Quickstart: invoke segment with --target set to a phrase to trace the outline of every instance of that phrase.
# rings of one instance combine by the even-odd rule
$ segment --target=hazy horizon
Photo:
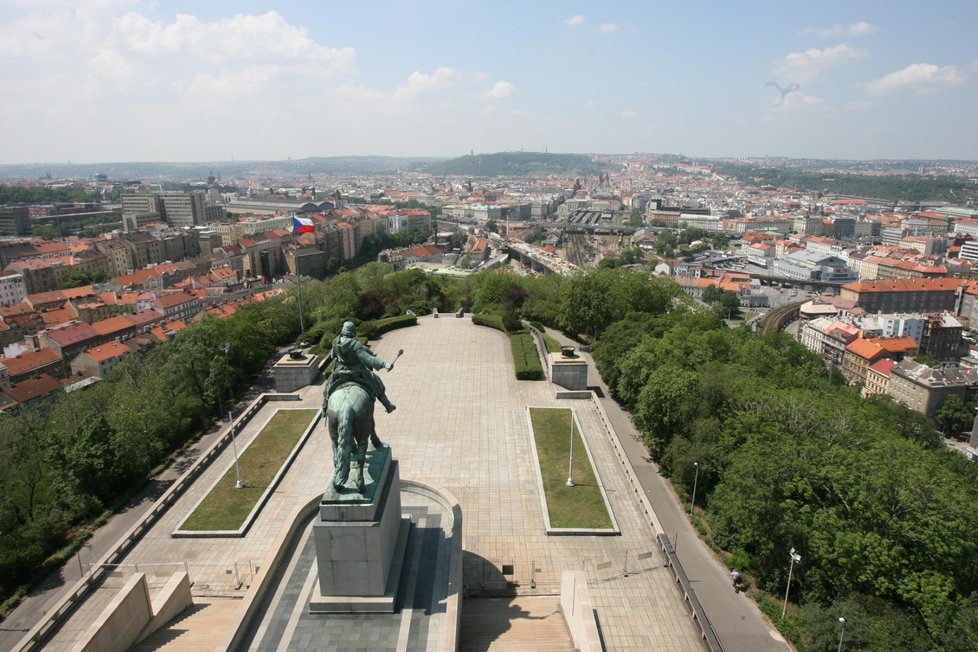
[[[604,153],[667,152],[698,158],[782,158],[853,160],[973,160],[978,157],[978,130],[973,130],[973,108],[978,102],[978,58],[970,31],[978,21],[978,3],[956,0],[929,6],[908,2],[737,3],[655,4],[638,2],[497,4],[480,0],[448,4],[426,1],[323,5],[297,1],[195,4],[186,0],[17,0],[0,6],[0,78],[8,95],[0,110],[6,132],[0,163],[23,165],[56,163],[266,161],[338,156],[450,157],[500,151],[600,152]]]

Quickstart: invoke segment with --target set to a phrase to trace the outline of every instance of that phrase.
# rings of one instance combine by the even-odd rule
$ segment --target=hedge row
[[[370,339],[374,339],[390,331],[406,327],[417,325],[417,316],[408,314],[393,317],[364,322],[359,326],[359,335]]]
[[[496,329],[501,331],[506,332],[502,318],[498,315],[482,313],[483,314],[472,314],[472,323],[476,325],[484,326]]]
[[[511,348],[517,380],[543,380],[543,371],[533,336],[527,331],[510,335]]]

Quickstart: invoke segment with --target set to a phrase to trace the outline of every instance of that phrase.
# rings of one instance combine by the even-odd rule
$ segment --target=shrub
[[[360,325],[358,334],[368,339],[374,339],[387,332],[401,328],[417,325],[417,317],[410,315],[400,315],[398,316],[365,322]]]
[[[541,380],[544,375],[533,336],[527,332],[523,332],[510,335],[510,341],[516,375],[517,380]]]
[[[505,328],[502,319],[498,315],[483,313],[479,314],[472,314],[472,320],[473,324],[496,329],[505,332]]]

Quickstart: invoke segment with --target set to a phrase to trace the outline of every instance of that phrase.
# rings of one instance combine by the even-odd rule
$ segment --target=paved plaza
[[[698,633],[684,607],[670,570],[664,567],[652,529],[628,483],[599,408],[593,400],[556,400],[552,383],[515,380],[507,336],[497,331],[473,325],[469,318],[421,318],[418,326],[392,332],[370,345],[381,358],[392,360],[398,349],[405,349],[393,372],[381,372],[397,411],[390,415],[377,408],[377,432],[400,462],[400,477],[445,489],[457,498],[463,511],[463,563],[466,601],[496,594],[507,587],[524,596],[558,594],[561,570],[585,571],[603,639],[608,650],[702,650]],[[240,538],[172,538],[170,534],[233,461],[230,446],[200,476],[194,484],[162,517],[130,553],[114,578],[90,597],[58,631],[46,649],[69,650],[131,572],[148,573],[151,587],[161,585],[173,570],[189,569],[195,598],[218,600],[243,596],[293,511],[326,488],[332,465],[326,425],[321,421],[246,535]],[[545,531],[526,409],[528,405],[574,408],[621,531],[621,536],[548,536]],[[320,407],[322,385],[301,389],[299,402],[269,402],[238,436],[241,451],[278,409]],[[279,625],[293,618],[283,590],[274,592],[266,608]],[[294,623],[300,636],[278,649],[302,649],[317,624],[297,616]],[[181,633],[183,639],[213,640],[205,618],[202,624]],[[409,625],[397,628],[416,637],[427,626],[441,627],[437,621],[421,627],[414,612]],[[300,555],[294,564],[306,582],[309,567]],[[256,633],[255,645],[267,647]],[[427,517],[418,510],[415,521]]]

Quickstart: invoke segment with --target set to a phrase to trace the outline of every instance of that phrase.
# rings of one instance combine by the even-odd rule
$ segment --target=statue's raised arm
[[[393,363],[387,363],[375,355],[372,351],[357,340],[355,323],[347,321],[343,326],[340,334],[332,342],[331,350],[334,363],[334,369],[328,381],[325,392],[326,398],[341,385],[351,382],[359,384],[365,388],[373,398],[381,402],[388,413],[393,412],[396,408],[387,397],[385,385],[373,371],[385,368],[389,370],[393,368]]]

